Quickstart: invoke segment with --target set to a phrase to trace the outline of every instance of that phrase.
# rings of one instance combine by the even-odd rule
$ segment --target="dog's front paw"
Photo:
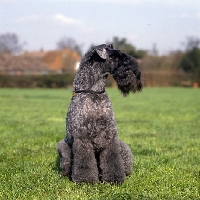
[[[125,174],[124,173],[120,174],[116,174],[115,172],[111,172],[110,174],[105,174],[101,176],[101,181],[104,183],[118,184],[123,183],[125,178]]]

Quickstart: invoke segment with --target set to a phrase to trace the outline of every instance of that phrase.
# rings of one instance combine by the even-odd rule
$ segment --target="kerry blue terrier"
[[[114,48],[113,45],[108,45],[104,44],[95,47],[83,56],[73,84],[73,95],[70,106],[68,110],[66,122],[66,138],[58,143],[57,150],[60,161],[61,174],[68,177],[73,181],[77,183],[83,182],[88,183],[95,183],[99,181],[113,183],[120,183],[124,181],[126,175],[130,175],[132,170],[132,154],[130,148],[123,142],[118,139],[116,123],[111,103],[107,94],[105,91],[105,84],[108,74],[112,75],[116,82],[119,89],[125,97],[131,92],[135,93],[142,90],[141,72],[139,71],[137,61],[132,57]]]

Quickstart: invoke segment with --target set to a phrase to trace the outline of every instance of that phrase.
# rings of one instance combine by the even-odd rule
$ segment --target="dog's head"
[[[108,66],[109,73],[113,75],[113,77],[117,83],[118,87],[118,88],[122,93],[125,97],[126,96],[131,92],[136,93],[134,92],[141,91],[143,86],[141,79],[141,73],[138,68],[139,68],[137,60],[131,56],[116,49],[115,49],[113,45],[109,45],[103,44],[103,45],[96,46],[93,50],[103,59],[106,61],[106,65]]]

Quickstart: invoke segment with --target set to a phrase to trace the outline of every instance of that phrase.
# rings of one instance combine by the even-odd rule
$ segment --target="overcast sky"
[[[45,50],[56,49],[56,43],[64,36],[74,38],[78,44],[83,44],[83,54],[87,50],[91,44],[101,44],[112,40],[113,36],[124,37],[138,49],[152,50],[154,42],[161,54],[171,51],[183,48],[181,43],[186,41],[186,37],[191,36],[200,38],[200,0],[0,0],[0,34],[8,32],[15,32],[19,37],[21,42],[26,42],[25,50],[39,50],[42,48]]]

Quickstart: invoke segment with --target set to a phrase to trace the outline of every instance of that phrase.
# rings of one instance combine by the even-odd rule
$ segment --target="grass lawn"
[[[66,178],[61,178],[58,173],[56,148],[57,142],[65,137],[65,117],[71,98],[71,90],[59,89],[0,89],[0,199],[53,199],[85,200],[126,199],[166,199],[200,199],[200,90],[191,88],[145,88],[142,93],[131,95],[125,100],[116,89],[106,89],[113,104],[119,133],[118,134],[119,138],[126,142],[131,147],[134,157],[134,170],[132,175],[126,179],[122,185],[98,184],[93,185],[77,184],[71,182]]]

